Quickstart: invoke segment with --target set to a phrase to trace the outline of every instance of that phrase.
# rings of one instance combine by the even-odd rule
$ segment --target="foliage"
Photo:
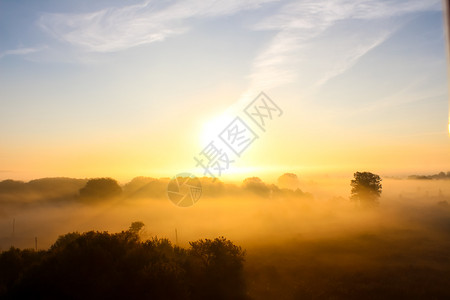
[[[120,195],[122,191],[121,187],[118,185],[117,181],[111,178],[94,178],[96,179],[91,179],[86,183],[85,187],[81,188],[79,192],[82,198],[86,198],[93,199],[91,198],[99,199],[103,199],[112,197]]]
[[[139,221],[136,221],[131,224],[128,230],[131,234],[133,234],[137,236],[139,236],[139,234],[143,228],[145,226],[143,222]]]
[[[277,182],[279,187],[293,190],[297,189],[299,186],[299,180],[297,175],[292,173],[285,173],[278,178]]]
[[[408,179],[423,180],[432,180],[437,179],[435,180],[446,179],[450,179],[450,171],[446,172],[448,173],[442,172],[437,173],[439,174],[429,175],[412,175],[408,176]]]
[[[381,182],[382,180],[379,175],[374,174],[369,172],[354,172],[354,178],[351,182],[351,199],[355,201],[359,201],[360,204],[367,206],[371,206],[377,204],[382,191],[382,186]]]
[[[9,180],[0,181],[0,202],[4,202],[30,201],[49,201],[54,202],[64,199],[66,200],[70,198],[73,199],[79,190],[81,188],[86,184],[87,180],[83,179],[61,178],[43,178],[41,179],[32,180],[26,183],[21,181]]]
[[[270,191],[269,187],[258,177],[249,177],[251,178],[246,178],[243,182],[243,187],[244,189],[252,192],[260,196],[266,197],[269,195]]]
[[[115,179],[109,178],[82,179],[64,178],[48,178],[38,179],[27,182],[8,180],[0,181],[0,214],[3,205],[36,205],[42,203],[58,203],[62,204],[80,201],[85,204],[94,204],[103,203],[120,198],[125,201],[150,198],[155,199],[167,198],[167,190],[170,179],[166,178],[136,177],[121,188]],[[246,178],[240,186],[232,183],[225,183],[209,177],[199,177],[202,188],[202,195],[212,198],[226,197],[237,198],[251,194],[260,198],[283,199],[291,198],[300,200],[313,198],[311,194],[299,190],[299,182],[297,176],[291,173],[285,173],[278,180],[278,185],[265,183],[258,177]]]
[[[192,275],[191,282],[198,284],[193,284],[193,295],[195,299],[243,299],[245,292],[245,288],[242,270],[245,253],[242,249],[223,237],[212,240],[207,239],[189,243],[191,247],[188,252],[190,259],[189,271]]]
[[[143,222],[134,222],[129,230],[114,234],[103,232],[70,233],[60,237],[49,250],[38,252],[13,248],[0,254],[0,298],[27,299],[153,299],[210,299],[231,298],[238,299],[246,298],[243,278],[243,268],[244,252],[230,241],[223,238],[192,242],[190,248],[186,249],[173,246],[169,240],[155,238],[145,241],[140,241],[138,235],[143,226]]]

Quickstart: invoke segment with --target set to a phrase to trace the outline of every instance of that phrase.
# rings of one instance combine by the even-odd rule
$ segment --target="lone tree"
[[[369,172],[354,172],[354,178],[351,182],[351,195],[350,199],[354,201],[359,201],[359,203],[365,206],[373,206],[378,204],[378,200],[382,192],[382,186],[381,182],[382,180],[379,175],[374,174]]]

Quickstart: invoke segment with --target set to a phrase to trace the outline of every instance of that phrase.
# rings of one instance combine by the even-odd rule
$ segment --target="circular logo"
[[[171,179],[169,183],[167,188],[168,198],[176,205],[182,207],[188,207],[194,205],[198,201],[201,196],[202,192],[202,187],[199,179],[193,175],[189,173],[180,173]]]

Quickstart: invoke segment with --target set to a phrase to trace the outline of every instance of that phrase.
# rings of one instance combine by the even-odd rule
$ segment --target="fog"
[[[404,295],[423,297],[450,295],[443,287],[450,273],[450,180],[419,180],[384,178],[382,195],[377,206],[365,207],[349,200],[351,178],[318,177],[301,179],[293,182],[278,180],[277,185],[264,183],[257,178],[251,178],[238,185],[202,179],[203,195],[195,205],[188,207],[178,207],[166,197],[168,179],[156,179],[140,177],[121,187],[121,194],[104,198],[83,198],[81,190],[88,180],[56,179],[45,179],[48,188],[36,188],[42,181],[30,183],[0,182],[0,250],[4,251],[11,247],[34,248],[36,237],[38,249],[48,249],[59,236],[71,232],[101,231],[118,232],[127,229],[132,222],[141,221],[146,225],[140,237],[144,240],[152,237],[167,238],[175,245],[188,248],[190,241],[223,236],[246,249],[245,276],[249,298],[261,299],[284,298],[356,298],[373,293],[381,297]],[[286,185],[293,189],[279,189]],[[50,182],[59,186],[51,187]]]
[[[299,186],[305,195],[299,197],[290,195],[272,196],[265,197],[248,191],[239,192],[239,186],[235,187],[236,191],[229,197],[225,191],[220,195],[211,196],[206,188],[201,198],[194,206],[184,208],[175,206],[165,195],[160,197],[130,197],[126,195],[92,203],[81,202],[60,188],[60,198],[53,194],[51,202],[31,193],[23,194],[14,199],[14,195],[3,196],[0,208],[0,247],[4,250],[13,245],[22,248],[34,248],[36,236],[38,240],[38,247],[42,249],[48,248],[58,236],[68,232],[94,230],[116,232],[123,230],[132,222],[139,220],[146,224],[145,235],[165,237],[182,245],[199,238],[225,236],[247,248],[259,245],[281,243],[295,239],[306,239],[333,236],[348,236],[359,232],[380,230],[384,228],[434,230],[446,230],[441,218],[448,217],[449,210],[445,201],[450,200],[450,180],[431,180],[383,179],[383,191],[379,206],[373,209],[364,209],[349,200],[350,187],[348,179],[320,178],[299,181]],[[13,219],[15,223],[13,236]],[[49,196],[44,192],[43,197]]]

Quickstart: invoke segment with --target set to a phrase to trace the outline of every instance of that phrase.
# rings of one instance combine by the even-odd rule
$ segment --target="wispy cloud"
[[[30,48],[20,48],[11,50],[7,50],[2,52],[0,52],[0,59],[6,56],[13,55],[24,55],[37,52],[42,50],[45,47],[32,47]]]
[[[316,88],[349,69],[362,57],[371,50],[381,44],[397,30],[398,26],[381,26],[377,29],[367,31],[361,30],[358,35],[358,28],[353,27],[348,35],[341,33],[338,40],[334,39],[328,44],[322,44],[321,47],[329,47],[328,51],[324,51],[327,55],[321,56],[307,56],[302,50],[311,46],[320,35],[347,21],[360,22],[371,22],[376,21],[382,24],[390,19],[417,12],[436,10],[440,10],[440,1],[392,1],[364,0],[360,1],[338,0],[333,1],[319,0],[304,0],[286,4],[278,12],[254,26],[256,30],[275,30],[276,34],[266,49],[262,51],[254,61],[253,70],[250,76],[252,83],[250,88],[255,90],[266,89],[292,82],[298,78],[304,70],[302,63],[315,59],[327,61],[325,68],[316,74],[315,82],[310,85]],[[322,62],[318,62],[318,66],[325,64]]]
[[[372,102],[367,105],[347,112],[348,115],[360,114],[364,112],[369,112],[393,107],[398,106],[424,101],[428,101],[438,99],[445,99],[446,95],[440,90],[435,90],[428,88],[429,84],[427,76],[419,76],[398,90],[384,97]]]
[[[96,52],[113,52],[123,50],[140,45],[163,40],[170,36],[182,33],[190,28],[186,21],[192,18],[201,18],[214,17],[234,14],[240,11],[259,8],[263,4],[274,0],[244,0],[218,1],[188,0],[190,1],[169,2],[162,6],[149,1],[137,5],[133,5],[116,8],[109,8],[90,13],[80,14],[43,14],[38,21],[39,26],[58,39],[87,51]]]
[[[358,62],[360,58],[387,40],[400,26],[385,25],[389,22],[412,13],[441,9],[439,0],[424,1],[420,0],[362,0],[358,1],[342,0],[299,0],[280,4],[276,12],[256,23],[251,29],[275,31],[273,38],[256,57],[249,75],[251,83],[246,95],[252,95],[260,90],[265,90],[295,81],[306,76],[309,88],[314,89],[323,85],[333,78],[345,72]],[[195,18],[210,18],[235,14],[242,11],[258,9],[264,4],[275,0],[241,0],[219,1],[190,0],[161,2],[145,1],[140,4],[108,8],[89,13],[78,14],[48,13],[42,14],[38,21],[38,25],[57,39],[77,47],[83,51],[101,53],[125,50],[136,46],[164,40],[171,36],[178,35],[190,29],[191,20]],[[370,23],[375,29],[362,30],[350,26],[347,34],[340,30],[338,39],[331,39],[320,46],[324,49],[321,54],[314,55],[315,42],[325,33],[348,21],[366,23]],[[305,62],[314,68],[315,74],[303,75]],[[314,66],[314,59],[322,61]]]

